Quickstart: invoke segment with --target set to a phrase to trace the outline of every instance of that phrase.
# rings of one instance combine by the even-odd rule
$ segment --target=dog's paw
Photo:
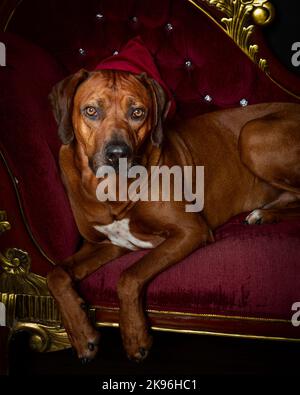
[[[63,315],[63,323],[68,335],[71,344],[76,354],[83,364],[90,362],[95,357],[98,352],[100,339],[100,333],[93,327],[89,321],[87,316],[81,306],[77,312],[76,321],[72,321]]]
[[[123,339],[123,344],[128,357],[131,361],[138,363],[142,362],[148,355],[152,345],[153,341],[152,337],[148,335],[142,340],[137,338],[135,339],[131,338],[130,341],[126,341],[126,339]]]
[[[71,342],[77,353],[78,357],[80,360],[82,364],[86,364],[92,360],[94,359],[98,352],[100,336],[98,332],[96,330],[94,334],[87,337],[83,336],[79,339],[79,338],[76,339],[72,338]]]
[[[145,359],[148,355],[151,348],[153,342],[153,338],[149,335],[143,320],[138,324],[139,319],[136,319],[134,323],[126,321],[120,322],[120,327],[123,344],[126,353],[129,359],[136,362],[140,362]]]
[[[257,225],[271,223],[275,223],[279,220],[278,219],[275,213],[270,210],[259,209],[255,209],[245,218],[244,223],[250,225]]]

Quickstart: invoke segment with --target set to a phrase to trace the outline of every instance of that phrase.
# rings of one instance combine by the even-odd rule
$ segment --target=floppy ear
[[[170,108],[171,102],[167,101],[167,97],[162,87],[154,79],[148,78],[146,74],[142,73],[140,77],[144,84],[150,91],[152,97],[153,109],[153,113],[151,139],[153,145],[158,146],[162,145],[163,137],[163,122],[166,118]]]
[[[72,121],[73,101],[76,91],[78,87],[82,82],[88,78],[89,72],[83,69],[81,69],[76,73],[66,78],[54,86],[49,96],[50,101],[52,106],[53,113],[56,121],[58,125],[58,134],[63,144],[69,144],[73,140],[74,136]]]

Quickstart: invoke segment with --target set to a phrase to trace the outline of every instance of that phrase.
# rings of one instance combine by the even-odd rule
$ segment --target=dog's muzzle
[[[132,150],[128,145],[124,143],[119,143],[121,144],[110,144],[106,146],[105,151],[105,158],[106,164],[111,166],[116,170],[118,170],[119,164],[119,159],[123,158],[127,158],[129,162],[130,161],[132,156]]]
[[[131,147],[124,143],[112,143],[105,146],[103,151],[95,153],[93,157],[89,159],[89,165],[92,171],[96,174],[99,167],[104,165],[108,166],[112,166],[117,173],[119,169],[119,160],[122,158],[126,158],[128,161],[128,167],[131,167],[132,163],[132,157],[133,153]]]

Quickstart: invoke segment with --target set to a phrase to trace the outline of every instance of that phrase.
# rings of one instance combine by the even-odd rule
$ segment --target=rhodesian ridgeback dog
[[[144,75],[138,75],[117,71],[101,71],[89,72],[81,70],[55,86],[50,96],[61,140],[60,161],[62,176],[79,230],[85,241],[81,249],[74,255],[54,267],[47,277],[48,286],[59,306],[64,324],[72,345],[84,363],[96,356],[99,344],[99,333],[90,323],[86,314],[84,301],[76,291],[76,283],[95,271],[108,262],[130,251],[147,247],[151,251],[121,274],[117,289],[120,304],[119,323],[124,346],[129,357],[138,361],[146,357],[152,342],[143,308],[143,293],[147,284],[163,271],[181,260],[206,243],[213,242],[213,231],[231,217],[244,212],[250,212],[245,221],[249,224],[267,223],[300,216],[300,106],[296,104],[278,103],[253,105],[209,113],[187,120],[174,122],[163,131],[163,122],[169,107],[164,92],[158,83]],[[129,164],[140,163],[148,169],[153,165],[205,166],[205,198],[204,209],[200,212],[185,212],[185,201],[114,201],[100,202],[96,196],[96,189],[99,182],[95,175],[100,166],[107,165],[116,167],[120,158],[126,158]]]

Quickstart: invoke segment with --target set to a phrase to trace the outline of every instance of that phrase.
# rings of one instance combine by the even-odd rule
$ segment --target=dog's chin
[[[109,161],[105,161],[102,163],[96,163],[92,160],[89,160],[89,166],[92,172],[96,175],[99,168],[106,166],[113,168],[116,174],[119,174],[120,169],[119,165],[119,161],[113,162]],[[128,159],[127,157],[127,173],[133,167],[139,165],[138,161],[134,159]]]
[[[127,159],[127,165],[125,170],[124,168],[124,170],[127,175],[129,171],[134,165],[134,161]],[[115,172],[117,173],[115,174],[119,174],[120,170],[119,164],[119,160],[118,162],[111,164],[113,163],[109,163],[107,164],[113,167]]]

